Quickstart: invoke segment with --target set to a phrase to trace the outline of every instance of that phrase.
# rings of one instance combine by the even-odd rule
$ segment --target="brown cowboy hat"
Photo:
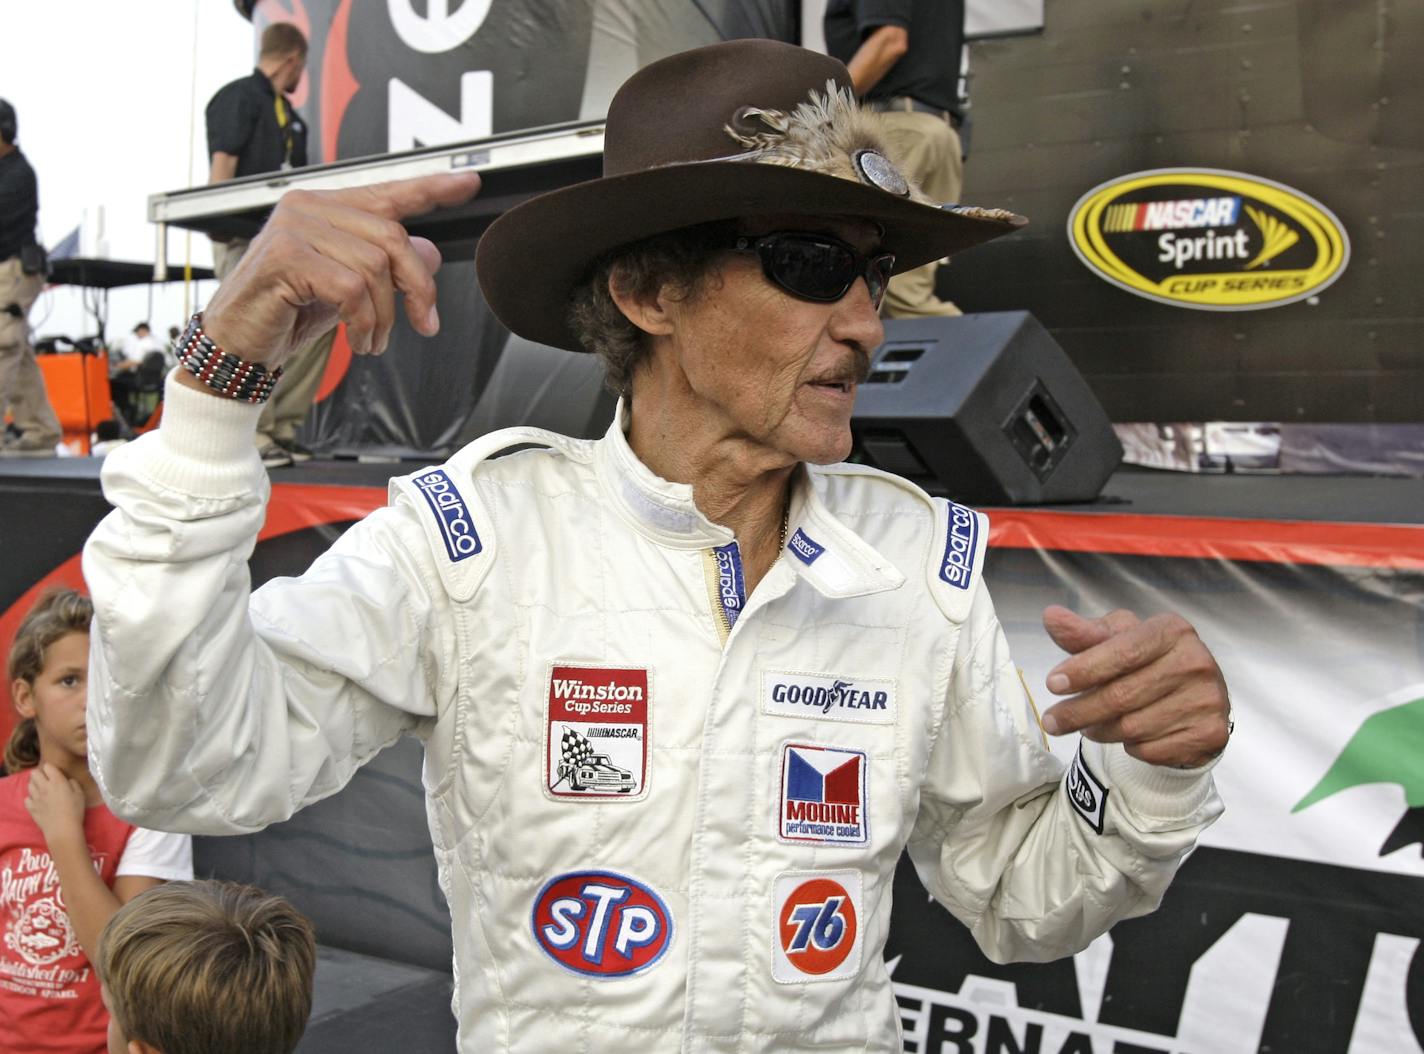
[[[480,238],[475,262],[482,291],[495,314],[511,331],[530,340],[570,350],[583,350],[566,317],[571,296],[596,260],[608,251],[655,235],[706,222],[779,213],[856,217],[880,224],[884,247],[895,255],[897,273],[1008,233],[1028,222],[1014,213],[932,202],[905,180],[887,154],[875,115],[856,106],[849,74],[842,63],[825,55],[778,41],[746,38],[678,53],[645,67],[626,81],[612,100],[606,121],[603,177],[531,198],[498,218]]]

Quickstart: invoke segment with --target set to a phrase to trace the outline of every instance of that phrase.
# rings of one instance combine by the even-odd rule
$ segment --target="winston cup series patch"
[[[1108,789],[1091,771],[1083,759],[1081,741],[1072,764],[1067,774],[1066,787],[1070,803],[1079,814],[1100,836],[1103,832]]]
[[[553,799],[633,800],[644,796],[647,788],[649,691],[648,669],[556,665],[551,668],[546,709],[545,794]]]

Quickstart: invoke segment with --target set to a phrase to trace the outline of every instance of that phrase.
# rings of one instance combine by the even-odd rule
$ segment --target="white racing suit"
[[[698,513],[688,487],[659,480],[634,457],[618,424],[596,443],[516,429],[477,441],[444,464],[391,482],[391,504],[350,529],[301,578],[272,580],[250,597],[247,561],[263,518],[268,481],[250,440],[258,410],[170,384],[162,429],[108,456],[102,478],[114,510],[89,539],[83,567],[98,610],[88,720],[92,767],[115,813],[149,827],[212,834],[254,832],[341,788],[362,763],[405,732],[422,737],[429,822],[453,924],[460,1051],[898,1051],[898,1013],[883,958],[895,865],[906,844],[925,884],[996,960],[1048,959],[1076,952],[1120,918],[1150,911],[1219,804],[1207,772],[1158,769],[1086,740],[1069,771],[1049,754],[981,579],[988,521],[875,470],[848,466],[797,471],[785,551],[748,597],[733,536]],[[504,446],[545,445],[490,460]]]

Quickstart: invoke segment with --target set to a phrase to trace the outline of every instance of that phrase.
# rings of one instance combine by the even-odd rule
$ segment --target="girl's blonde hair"
[[[9,654],[7,668],[9,683],[21,678],[32,686],[43,669],[46,650],[57,641],[72,632],[88,632],[93,615],[92,601],[73,589],[56,589],[43,595],[21,622]],[[38,732],[33,718],[24,718],[14,728],[4,753],[5,770],[10,774],[39,765]]]

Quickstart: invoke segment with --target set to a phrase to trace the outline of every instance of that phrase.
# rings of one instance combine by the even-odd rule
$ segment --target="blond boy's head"
[[[123,906],[111,919],[101,935],[97,967],[111,1015],[110,1052],[133,1054],[291,1054],[300,1039],[311,1010],[316,951],[312,924],[285,900],[249,886],[214,881],[170,882],[142,893]]]

